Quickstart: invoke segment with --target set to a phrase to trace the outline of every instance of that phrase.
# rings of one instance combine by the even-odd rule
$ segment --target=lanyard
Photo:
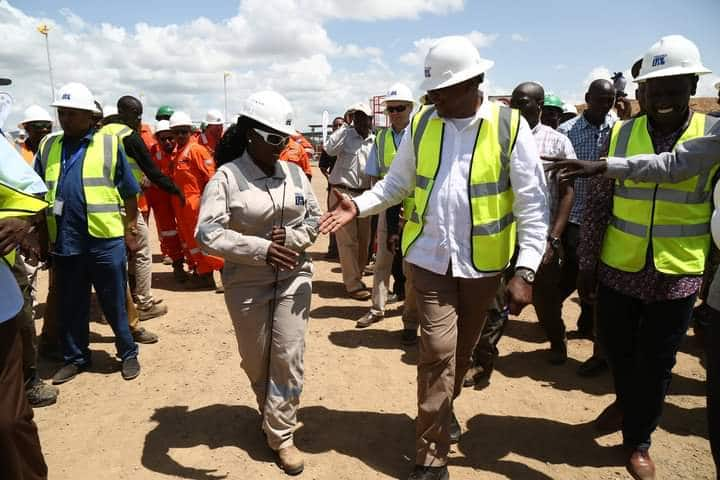
[[[78,160],[83,157],[87,149],[87,146],[83,145],[81,140],[80,144],[72,155],[66,155],[65,146],[63,144],[63,150],[61,153],[61,174],[58,183],[56,197],[62,199],[63,186],[68,173]]]

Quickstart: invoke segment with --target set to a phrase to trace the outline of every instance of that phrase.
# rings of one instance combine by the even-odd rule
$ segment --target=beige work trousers
[[[248,376],[262,417],[262,428],[266,435],[269,447],[276,451],[293,445],[293,434],[297,427],[297,412],[304,379],[304,362],[305,334],[308,321],[312,286],[310,273],[301,273],[278,282],[273,321],[270,317],[274,290],[272,286],[252,287],[234,284],[225,287],[225,300],[235,331],[242,367]],[[271,391],[266,395],[268,384]]]
[[[403,329],[417,332],[419,325],[419,317],[416,292],[414,288],[413,271],[412,265],[406,261],[404,259],[402,266],[405,277],[405,297],[402,316]]]
[[[347,292],[353,292],[367,288],[362,279],[362,274],[368,260],[368,253],[371,230],[370,217],[365,218],[356,218],[336,232],[336,238],[342,271],[343,281]],[[337,190],[352,197],[361,195],[336,186]],[[328,208],[333,209],[339,201],[334,195],[330,198],[332,205]]]
[[[480,336],[488,310],[495,296],[500,279],[500,275],[475,279],[453,278],[450,274],[439,275],[412,264],[412,271],[420,320],[420,334],[418,368],[418,415],[416,421],[416,465],[439,466],[446,464],[450,444],[449,431],[453,401],[461,393],[463,378],[471,363],[472,352]]]
[[[377,236],[377,247],[373,278],[372,302],[371,313],[380,316],[384,316],[389,288],[389,282],[392,269],[394,254],[387,247],[387,222],[385,212],[381,212],[378,217]]]

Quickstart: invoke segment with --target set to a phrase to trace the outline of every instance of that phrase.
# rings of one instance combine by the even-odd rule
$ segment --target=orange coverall
[[[171,199],[172,195],[153,185],[145,190],[144,194],[151,210],[153,211],[160,241],[162,254],[176,261],[183,258],[183,251]],[[151,157],[159,169],[167,176],[171,176],[171,165],[174,155],[165,153],[162,149],[159,144],[155,143],[150,150]]]
[[[297,164],[309,178],[312,174],[309,157],[303,145],[292,137],[290,137],[287,145],[279,155],[278,159]]]
[[[172,196],[172,203],[180,238],[190,255],[189,266],[201,275],[222,269],[224,263],[222,258],[204,254],[195,239],[194,234],[198,220],[201,197],[203,190],[215,172],[214,161],[207,149],[196,143],[189,141],[185,146],[176,150],[171,166],[171,178],[185,196],[185,205],[181,205],[178,196]]]

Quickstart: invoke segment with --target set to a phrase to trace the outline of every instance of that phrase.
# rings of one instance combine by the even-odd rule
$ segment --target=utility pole
[[[49,34],[50,28],[46,23],[42,23],[37,26],[37,31],[45,37],[45,41],[47,57],[50,84],[51,92],[51,102],[55,101],[55,91],[53,75],[49,44]]]
[[[224,121],[228,123],[228,105],[227,84],[227,80],[231,73],[227,71],[225,71],[223,75],[224,93]]]

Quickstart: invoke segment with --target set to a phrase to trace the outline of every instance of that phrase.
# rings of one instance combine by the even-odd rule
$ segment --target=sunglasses
[[[404,112],[407,108],[407,105],[402,105],[393,107],[389,106],[385,108],[388,113],[400,113]]]
[[[52,127],[52,123],[50,122],[44,122],[40,121],[42,122],[29,122],[25,124],[26,129],[27,128],[34,129],[51,129]]]
[[[253,128],[253,131],[257,134],[262,137],[265,142],[266,143],[272,146],[282,146],[286,145],[289,139],[289,136],[276,134]]]

